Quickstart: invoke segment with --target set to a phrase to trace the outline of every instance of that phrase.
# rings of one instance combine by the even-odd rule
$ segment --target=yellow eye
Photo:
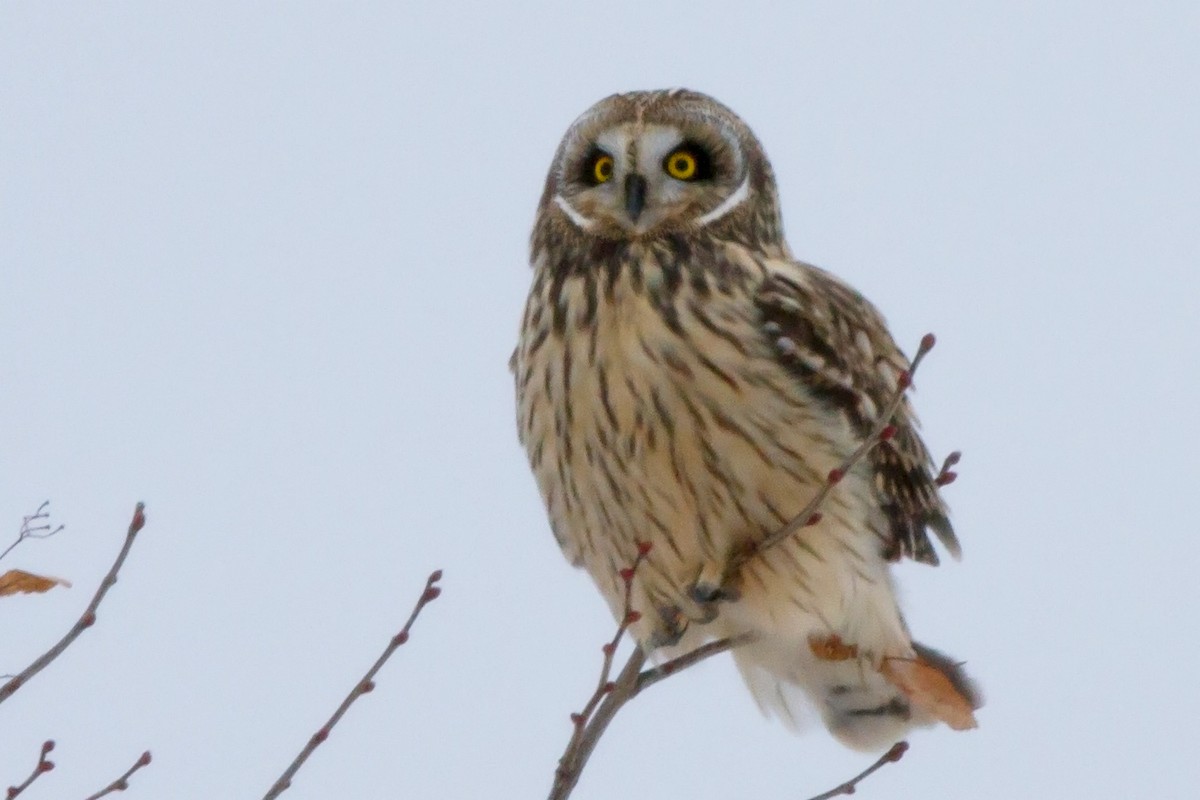
[[[686,150],[677,150],[668,156],[665,162],[665,169],[672,178],[685,181],[690,180],[696,177],[698,170],[698,163],[694,154]]]
[[[610,156],[606,154],[601,154],[595,158],[592,167],[592,178],[597,184],[606,182],[611,179],[614,169],[614,159]]]

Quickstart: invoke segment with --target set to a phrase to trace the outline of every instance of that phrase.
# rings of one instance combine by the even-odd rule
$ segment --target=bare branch
[[[636,646],[616,679],[609,679],[616,649],[629,627],[640,619],[640,614],[631,607],[631,587],[638,568],[650,552],[649,543],[638,543],[638,553],[632,565],[619,571],[625,586],[623,615],[614,637],[602,647],[604,658],[597,687],[581,712],[571,714],[574,731],[560,759],[548,800],[563,800],[569,796],[578,782],[582,771],[604,732],[622,707],[646,688],[703,660],[747,641],[750,636],[736,637],[710,642],[670,661],[643,671],[647,655],[640,646]]]
[[[922,339],[908,370],[899,374],[895,394],[878,418],[872,429],[859,446],[838,467],[831,471],[821,489],[791,521],[778,531],[762,540],[755,548],[744,553],[741,559],[731,564],[731,573],[752,557],[762,553],[790,537],[803,527],[816,524],[821,519],[818,510],[834,486],[869,452],[880,442],[890,440],[896,431],[891,422],[900,407],[922,360],[934,347],[937,338],[931,333],[927,333]]]
[[[0,687],[0,704],[12,695],[30,679],[53,661],[85,630],[96,622],[96,611],[104,597],[117,580],[117,576],[133,545],[137,534],[145,524],[144,504],[139,502],[129,525],[125,541],[116,559],[83,614],[61,640],[24,670]]]
[[[64,529],[64,524],[52,527],[49,521],[48,505],[50,501],[46,500],[40,505],[33,515],[25,516],[16,540],[0,553],[0,559],[4,558],[16,547],[27,539],[43,539],[51,537]]]
[[[15,786],[8,786],[6,793],[6,800],[12,800],[21,794],[39,777],[43,774],[54,769],[55,764],[46,757],[55,748],[54,740],[46,740],[41,747],[38,761],[33,770],[23,783]]]
[[[435,570],[428,578],[425,588],[400,632],[392,638],[383,652],[349,693],[326,723],[312,736],[304,747],[264,796],[264,800],[272,800],[291,787],[291,780],[320,744],[326,740],[333,728],[357,699],[375,688],[374,676],[398,648],[408,641],[410,629],[425,606],[440,595],[441,589],[434,584],[442,578],[442,570]]]
[[[637,644],[615,680],[610,680],[615,650],[631,625],[640,619],[638,612],[631,607],[631,585],[638,569],[650,551],[649,543],[639,543],[637,556],[631,566],[620,571],[625,587],[623,615],[614,638],[602,646],[604,657],[597,687],[581,711],[571,714],[574,731],[559,761],[548,800],[566,800],[577,785],[583,770],[603,735],[621,708],[647,688],[700,662],[753,640],[753,633],[708,642],[686,653],[655,667],[643,669],[648,653]],[[823,800],[854,792],[857,784],[886,764],[900,759],[908,748],[907,742],[898,742],[870,767],[850,780],[811,800]]]
[[[136,772],[142,768],[150,764],[152,759],[150,751],[145,751],[127,771],[103,789],[89,796],[86,800],[97,800],[112,793],[128,789],[128,779]]]
[[[908,750],[909,746],[905,740],[896,743],[875,762],[866,769],[848,781],[835,788],[811,798],[808,800],[829,800],[835,797],[854,794],[859,783],[889,763],[898,762]]]
[[[711,641],[672,660],[663,663],[656,667],[643,671],[639,676],[637,691],[639,692],[666,678],[676,674],[710,657],[732,649],[753,640],[754,635],[748,634]]]
[[[646,653],[636,646],[608,694],[586,721],[576,722],[576,731],[560,759],[548,800],[565,800],[574,789],[585,766],[600,738],[620,708],[637,694],[637,677],[646,659]]]
[[[603,660],[601,672],[596,689],[581,711],[571,715],[574,731],[564,756],[579,746],[580,741],[585,733],[585,728],[596,709],[606,695],[614,690],[614,684],[609,680],[616,650],[629,627],[640,619],[640,614],[632,609],[631,595],[633,578],[638,568],[644,561],[650,550],[649,544],[637,543],[637,556],[631,566],[621,570],[620,575],[624,584],[623,616],[612,639],[602,646]]]

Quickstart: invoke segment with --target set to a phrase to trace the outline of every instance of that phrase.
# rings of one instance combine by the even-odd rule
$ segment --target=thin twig
[[[0,687],[0,704],[27,683],[29,679],[38,673],[58,657],[85,630],[96,622],[96,611],[104,597],[117,580],[117,576],[131,549],[138,533],[145,524],[144,504],[139,502],[129,525],[125,541],[116,559],[83,614],[62,639],[20,673]]]
[[[835,485],[872,449],[881,442],[891,439],[896,432],[892,420],[904,401],[905,395],[921,362],[937,343],[933,333],[927,333],[922,339],[908,370],[901,372],[897,380],[897,387],[892,399],[879,416],[870,432],[861,443],[838,467],[831,471],[821,489],[797,515],[778,531],[759,542],[755,548],[747,552],[740,562],[735,562],[730,569],[731,574],[749,558],[763,553],[791,536],[803,527],[815,524],[820,520],[818,509]]]
[[[428,578],[425,588],[400,632],[392,637],[384,651],[356,684],[326,723],[311,737],[304,747],[264,796],[264,800],[272,800],[291,787],[291,780],[320,744],[326,740],[333,728],[357,699],[375,688],[374,676],[398,648],[408,641],[410,629],[425,606],[440,595],[441,589],[434,584],[442,578],[442,570],[435,570]]]
[[[905,740],[896,743],[873,764],[850,780],[828,791],[810,798],[809,800],[829,800],[835,797],[854,794],[859,783],[889,763],[898,762],[908,750],[909,746]]]
[[[17,539],[0,553],[0,559],[4,558],[16,547],[27,539],[43,539],[51,537],[63,530],[65,526],[61,524],[53,528],[48,521],[49,517],[48,508],[50,500],[46,500],[40,505],[33,515],[25,516],[20,530]],[[41,522],[47,520],[42,524],[36,525],[32,524]]]
[[[613,639],[603,646],[604,659],[597,687],[581,712],[571,714],[574,731],[560,759],[548,800],[565,800],[574,789],[588,760],[608,726],[622,707],[646,688],[703,660],[747,641],[750,636],[734,637],[711,642],[653,668],[642,670],[647,658],[646,652],[637,644],[615,681],[609,680],[614,656],[617,646],[632,624],[640,620],[640,614],[631,605],[631,585],[637,570],[650,551],[649,543],[639,543],[637,556],[631,566],[620,571],[620,575],[625,584],[625,591],[621,622]]]
[[[128,779],[136,772],[142,768],[150,764],[152,759],[150,751],[145,751],[129,769],[106,787],[96,793],[89,796],[86,800],[95,800],[115,792],[127,790],[128,786]]]
[[[23,783],[15,786],[8,786],[6,793],[6,800],[12,800],[18,796],[43,774],[54,769],[55,764],[46,757],[55,748],[54,740],[46,740],[41,747],[38,761],[33,770]]]
[[[603,733],[622,706],[637,694],[637,677],[646,659],[646,653],[636,644],[634,649],[610,691],[583,726],[579,726],[559,761],[551,791],[548,800],[565,800],[574,789],[589,758]]]
[[[609,680],[617,647],[625,635],[629,627],[640,619],[640,614],[632,609],[632,582],[638,568],[644,561],[650,550],[650,545],[638,542],[636,546],[637,554],[631,566],[623,569],[619,573],[624,585],[623,612],[622,618],[612,639],[602,646],[603,658],[601,673],[596,688],[582,710],[571,715],[574,731],[565,752],[570,753],[578,744],[585,731],[586,726],[596,708],[606,695],[613,690],[614,684]]]
[[[636,647],[610,690],[583,728],[582,733],[563,755],[550,798],[556,800],[568,797],[578,780],[584,767],[605,731],[621,708],[647,688],[704,660],[734,648],[752,639],[751,634],[711,641],[657,667],[641,670],[647,658],[641,647]]]
[[[676,658],[641,672],[638,679],[637,693],[708,658],[740,646],[753,640],[754,635],[747,633],[739,636],[729,637],[708,642]]]
[[[674,659],[652,668],[641,670],[647,655],[637,646],[602,701],[582,727],[582,734],[574,738],[561,758],[549,800],[565,800],[575,788],[586,764],[602,736],[620,709],[644,690],[657,683],[719,653],[726,652],[751,640],[752,636],[744,635],[710,642]],[[854,793],[858,784],[888,763],[899,761],[910,745],[904,741],[895,744],[872,765],[848,781],[809,800],[822,800]]]

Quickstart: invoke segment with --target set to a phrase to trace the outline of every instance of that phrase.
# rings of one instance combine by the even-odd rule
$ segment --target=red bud
[[[652,548],[652,544],[649,542],[639,542],[636,544],[638,555],[644,557],[648,555]]]
[[[806,526],[813,526],[817,524],[822,520],[823,516],[820,512],[815,512],[810,516],[806,522]]]
[[[610,681],[603,684],[602,690],[604,693],[608,693],[612,692],[615,688],[615,682]]]
[[[50,753],[55,747],[55,740],[46,740],[43,744],[41,750],[42,754]]]
[[[610,642],[606,643],[602,646],[602,652],[607,656],[611,656],[614,651],[614,644]]]
[[[957,473],[953,471],[945,471],[938,475],[935,482],[938,486],[945,486],[954,482],[957,477]]]
[[[619,569],[619,575],[625,583],[629,584],[634,576],[635,570],[629,567]]]
[[[96,618],[94,612],[88,612],[81,618],[81,625],[86,628],[91,626],[95,624]]]
[[[924,351],[929,351],[936,345],[936,337],[932,332],[924,335],[921,340],[920,349]]]
[[[322,728],[315,733],[312,738],[312,741],[319,744],[325,741],[329,735],[329,730],[326,728]]]
[[[828,474],[827,480],[830,485],[835,485],[840,482],[844,475],[841,469],[834,468]]]
[[[904,390],[908,388],[911,384],[911,374],[906,370],[900,372],[897,381],[897,385],[899,389]]]
[[[583,718],[581,714],[576,712],[571,712],[570,717],[571,721],[576,725],[581,725],[583,721]]]
[[[152,757],[150,751],[145,751],[141,756],[138,763],[141,766],[145,766],[151,764]]]
[[[55,765],[53,761],[47,761],[43,760],[38,765],[38,770],[41,772],[48,772],[54,769]]]
[[[641,619],[641,613],[635,610],[631,610],[626,614],[625,619],[625,624],[631,625],[637,622]]]
[[[443,572],[441,569],[437,569],[430,575],[429,582],[433,583],[437,582],[441,580],[443,576]]]
[[[392,641],[393,645],[399,646],[404,644],[408,641],[409,635],[407,631],[403,631],[393,637]]]
[[[879,435],[879,440],[885,442],[891,440],[896,435],[897,431],[895,426],[889,424],[883,428]]]
[[[364,694],[373,691],[375,687],[375,683],[371,680],[367,680],[362,683],[359,688],[360,693]]]

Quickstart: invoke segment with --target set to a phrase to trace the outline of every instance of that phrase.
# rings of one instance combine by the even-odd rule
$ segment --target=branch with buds
[[[636,646],[616,679],[610,679],[616,649],[630,627],[642,617],[631,605],[632,585],[638,569],[651,551],[650,543],[639,542],[634,562],[619,572],[625,588],[622,619],[613,638],[602,646],[603,660],[598,685],[582,710],[570,715],[574,730],[557,767],[549,800],[563,800],[570,795],[577,783],[584,767],[606,729],[621,708],[645,689],[666,678],[743,642],[745,638],[730,638],[708,643],[684,655],[649,669],[642,669],[647,657],[645,651]]]
[[[898,762],[910,747],[906,741],[901,741],[894,744],[870,766],[848,781],[828,791],[810,798],[810,800],[828,800],[835,797],[854,794],[859,783],[872,774],[888,764]]]
[[[23,783],[8,787],[6,793],[6,800],[12,800],[20,795],[42,775],[54,769],[55,764],[46,757],[55,748],[55,742],[51,740],[46,740],[41,747],[38,761],[33,770]]]
[[[20,795],[36,780],[42,775],[54,769],[56,764],[48,759],[48,754],[55,749],[55,741],[47,740],[42,744],[39,755],[39,759],[32,772],[22,784],[7,787],[5,800],[13,800]],[[135,772],[151,763],[151,753],[146,750],[126,772],[103,789],[89,796],[86,800],[96,800],[117,791],[123,791],[128,788],[128,780]]]
[[[152,757],[150,751],[144,751],[129,769],[105,788],[89,796],[86,800],[98,800],[98,799],[118,791],[125,791],[129,786],[128,779],[136,772],[151,763]]]
[[[29,679],[38,673],[57,658],[87,629],[95,623],[97,609],[109,590],[117,581],[118,574],[131,550],[137,535],[145,523],[144,504],[139,502],[132,517],[123,546],[109,571],[102,581],[95,594],[82,615],[62,639],[20,673],[8,680],[0,689],[0,704],[27,683]],[[39,512],[46,508],[44,503]]]
[[[391,638],[383,652],[351,690],[329,719],[308,741],[304,747],[264,796],[264,800],[273,800],[289,788],[295,775],[321,743],[326,741],[333,729],[355,701],[375,688],[374,677],[397,649],[408,641],[411,628],[423,609],[440,595],[442,589],[435,585],[442,577],[442,570],[435,570],[428,578],[425,588],[400,632]]]
[[[611,678],[615,652],[628,630],[642,615],[631,607],[632,584],[638,569],[652,549],[650,543],[638,542],[635,561],[619,573],[625,587],[623,615],[613,638],[602,646],[603,661],[597,686],[581,711],[570,714],[574,730],[558,763],[548,800],[566,800],[574,790],[585,766],[602,736],[621,708],[647,688],[700,662],[750,641],[751,635],[726,638],[709,642],[687,653],[654,667],[643,669],[648,654],[637,644],[615,680]],[[897,742],[873,764],[857,776],[833,789],[810,799],[823,800],[841,795],[854,793],[858,783],[885,765],[899,760],[908,749],[908,742]]]

